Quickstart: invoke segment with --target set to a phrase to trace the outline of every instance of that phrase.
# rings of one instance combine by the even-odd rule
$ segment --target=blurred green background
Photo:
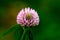
[[[27,7],[33,8],[34,9],[38,12],[40,19],[40,25],[39,23],[40,28],[40,32],[37,34],[36,32],[35,35],[37,35],[34,40],[60,40],[60,0],[0,0],[0,35],[5,31],[11,26],[15,24],[16,24],[16,17],[19,11],[24,8]],[[13,40],[13,32],[11,33],[4,38],[3,40]]]

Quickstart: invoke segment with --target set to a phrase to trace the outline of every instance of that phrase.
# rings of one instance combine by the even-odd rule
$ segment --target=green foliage
[[[20,40],[23,33],[23,30],[21,26],[19,24],[17,30],[16,28],[13,36],[14,40]]]
[[[15,25],[11,27],[5,32],[1,35],[0,39],[4,38],[5,36],[15,30],[20,27],[17,23],[16,25]]]
[[[5,36],[11,32],[17,29],[19,26],[17,24],[15,25],[10,28],[5,32],[4,33],[2,36]]]

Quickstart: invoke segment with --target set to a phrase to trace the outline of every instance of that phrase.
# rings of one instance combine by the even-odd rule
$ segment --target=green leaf
[[[24,40],[33,40],[33,36],[30,30],[28,30],[25,35],[25,36]]]
[[[27,32],[24,37],[24,40],[29,40],[29,37]]]
[[[18,28],[21,27],[17,24],[15,25],[14,25],[11,27],[1,35],[0,39],[4,38],[5,36],[11,32],[12,32]]]
[[[14,36],[14,40],[20,40],[23,33],[23,30],[21,26],[19,25],[18,24],[19,27],[15,30],[14,34],[13,38]]]

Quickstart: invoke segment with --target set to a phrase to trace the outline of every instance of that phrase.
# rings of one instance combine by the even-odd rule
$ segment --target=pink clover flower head
[[[18,13],[17,18],[17,24],[20,24],[22,26],[26,26],[30,27],[31,26],[35,26],[39,24],[39,17],[36,11],[35,10],[28,7],[28,8],[23,9]]]

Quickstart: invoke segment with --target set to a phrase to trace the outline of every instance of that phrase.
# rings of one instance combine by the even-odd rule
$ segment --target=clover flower
[[[32,26],[35,26],[39,24],[39,17],[36,11],[35,10],[28,7],[28,8],[23,9],[18,13],[17,18],[17,23],[21,25],[22,26],[30,26],[28,27]]]

